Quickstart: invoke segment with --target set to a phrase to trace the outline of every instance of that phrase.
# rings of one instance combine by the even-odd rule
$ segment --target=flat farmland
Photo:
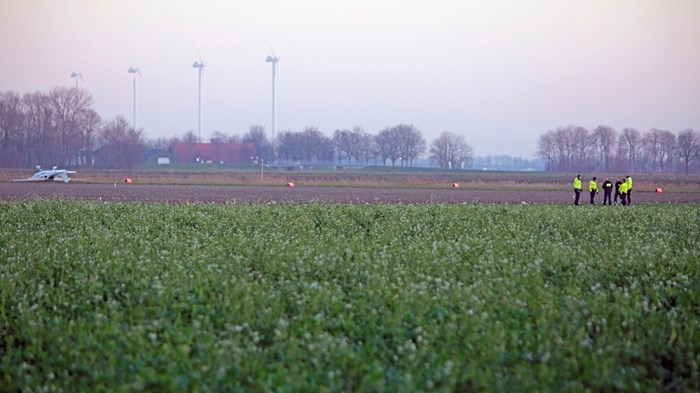
[[[54,183],[0,183],[0,200],[11,200],[56,199],[84,201],[162,202],[167,203],[246,203],[307,202],[346,203],[364,204],[369,203],[408,203],[412,204],[445,203],[568,204],[572,203],[572,190],[506,189],[439,188],[375,187],[333,187],[305,186],[287,187],[283,186],[219,185],[189,185],[133,184],[116,183],[110,184],[68,183],[52,182]],[[700,203],[700,192],[633,192],[633,203]],[[585,205],[588,201],[588,195],[585,191],[581,197],[581,203]],[[602,204],[602,192],[596,196],[596,203]]]
[[[454,183],[460,184],[460,189],[479,190],[521,190],[570,191],[574,173],[525,172],[469,171],[456,171],[452,172],[421,168],[377,167],[358,169],[335,170],[327,168],[315,168],[302,171],[265,170],[262,177],[259,167],[237,168],[195,167],[188,169],[150,169],[114,170],[78,169],[78,173],[71,176],[78,183],[121,185],[128,177],[136,185],[175,185],[262,186],[277,187],[292,182],[301,187],[377,188],[448,189]],[[651,192],[660,187],[666,192],[700,192],[700,174],[685,175],[669,173],[662,174],[634,174],[635,190],[642,192]],[[28,178],[35,171],[24,169],[0,169],[0,185],[14,179]],[[607,175],[613,182],[618,177],[624,177],[624,173],[583,173],[584,180],[588,181],[591,176],[597,176],[599,186]]]
[[[697,178],[637,176],[632,206],[603,208],[599,193],[596,208],[573,206],[568,174],[523,174],[412,175],[400,174],[266,174],[263,181],[254,173],[214,173],[94,172],[71,184],[0,182],[0,390],[15,391],[268,391],[288,392],[415,391],[700,391],[700,280],[700,193]],[[652,192],[660,184],[666,192]],[[125,185],[124,176],[136,181]]]

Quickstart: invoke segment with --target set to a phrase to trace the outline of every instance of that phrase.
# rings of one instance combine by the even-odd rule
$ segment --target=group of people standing
[[[627,205],[631,204],[631,198],[633,181],[631,176],[626,176],[624,180],[619,177],[614,185],[615,193],[614,200],[614,204],[617,204],[619,198],[622,205]],[[604,196],[603,205],[612,205],[613,203],[612,196],[613,184],[607,177],[601,186],[603,190]],[[574,205],[579,205],[579,201],[582,190],[582,181],[580,173],[573,181],[574,195]],[[589,182],[590,204],[594,206],[595,196],[598,192],[597,177],[593,177]]]

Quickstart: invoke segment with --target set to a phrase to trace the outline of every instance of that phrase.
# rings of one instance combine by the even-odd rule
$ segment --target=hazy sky
[[[132,81],[127,67],[139,65],[146,79],[138,82],[138,127],[143,127],[148,138],[179,135],[197,127],[197,73],[191,64],[201,56],[206,65],[203,75],[204,107],[203,138],[214,130],[243,134],[251,124],[264,124],[271,131],[271,65],[264,60],[270,54],[266,40],[280,58],[277,82],[277,130],[300,130],[313,124],[326,134],[358,125],[373,134],[390,125],[409,122],[421,129],[429,142],[445,130],[464,135],[479,155],[491,154],[534,155],[538,135],[557,126],[576,124],[592,129],[603,123],[619,130],[630,125],[644,132],[653,126],[673,130],[700,127],[700,0],[546,0],[536,1],[355,0],[297,1],[248,0],[196,1],[158,0],[0,0],[0,91],[47,91],[56,86],[74,86],[70,73],[81,69],[98,111],[107,120],[120,113],[132,121]]]

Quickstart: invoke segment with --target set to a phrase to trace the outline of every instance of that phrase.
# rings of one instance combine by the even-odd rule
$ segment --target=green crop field
[[[700,207],[696,205],[640,205],[628,207],[485,205],[335,205],[331,204],[183,205],[30,201],[0,203],[0,391],[389,391],[700,391]]]

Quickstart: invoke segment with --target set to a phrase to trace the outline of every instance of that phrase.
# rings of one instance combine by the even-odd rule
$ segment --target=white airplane
[[[55,166],[50,170],[42,170],[38,164],[35,169],[39,170],[32,177],[25,179],[15,179],[11,181],[16,182],[29,182],[48,181],[52,181],[57,177],[62,179],[64,183],[68,183],[71,179],[69,178],[68,174],[75,174],[77,171],[70,171],[63,169],[59,169]]]

